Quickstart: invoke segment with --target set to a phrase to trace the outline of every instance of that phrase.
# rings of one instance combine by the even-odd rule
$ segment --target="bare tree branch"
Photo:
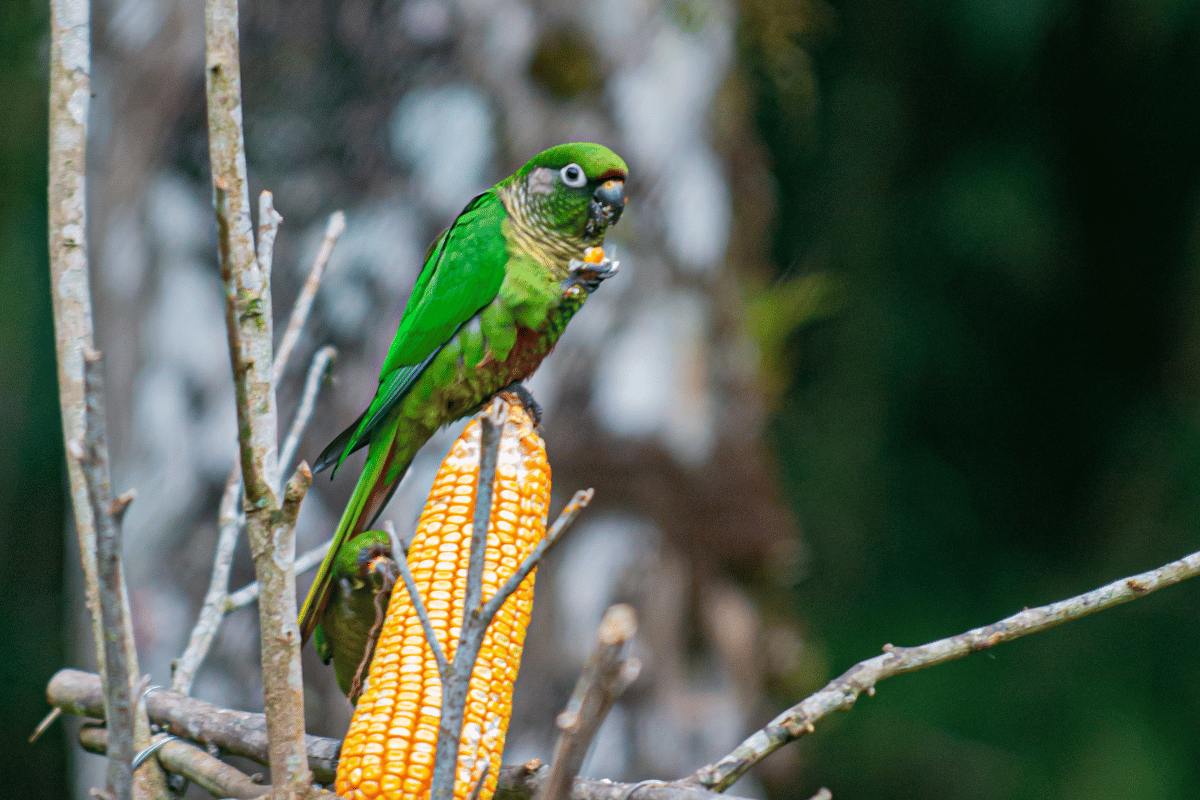
[[[147,706],[152,720],[173,734],[204,746],[213,745],[228,754],[245,757],[260,764],[266,764],[268,757],[266,721],[263,714],[228,710],[167,690],[155,690],[147,695]],[[101,717],[104,711],[100,678],[94,673],[64,668],[51,678],[47,692],[51,703],[67,712],[84,716]],[[535,760],[526,764],[501,768],[495,800],[531,800],[540,789],[550,769]],[[340,741],[323,737],[306,736],[308,762],[317,781],[327,785],[334,781]],[[660,785],[646,785],[637,789],[633,800],[722,800],[728,796],[715,794],[689,783],[676,782]],[[568,800],[626,800],[630,790],[639,785],[577,778],[574,782]]]
[[[189,694],[197,671],[203,662],[225,616],[232,610],[253,601],[258,595],[258,583],[254,582],[237,593],[236,597],[229,594],[229,580],[233,556],[244,520],[238,506],[241,495],[241,471],[239,463],[234,466],[227,481],[219,512],[219,533],[210,584],[196,624],[193,629],[186,647],[174,670],[172,688],[184,694]],[[292,427],[281,451],[280,464],[285,468],[291,461],[313,412],[324,374],[336,354],[336,348],[328,346],[318,351],[314,357]],[[303,566],[307,553],[296,561],[295,569],[298,574],[320,562],[327,545],[310,566]]]
[[[206,746],[211,745],[228,754],[242,756],[264,765],[269,763],[269,736],[265,714],[230,710],[165,689],[156,689],[146,694],[145,703],[151,721],[161,726],[167,732]],[[104,710],[100,680],[95,673],[63,668],[52,677],[47,688],[47,695],[51,704],[73,714],[102,719]],[[306,758],[318,780],[330,784],[334,779],[340,741],[321,737],[305,736]]]
[[[401,576],[414,610],[420,620],[425,638],[438,665],[440,677],[444,683],[451,677],[451,666],[437,637],[426,607],[418,589],[407,559],[407,552],[403,549],[392,520],[385,520],[384,529],[389,537],[393,554],[397,555],[396,561]]]
[[[604,780],[574,778],[567,800],[740,800],[733,796],[717,794],[686,782],[661,782],[621,783]],[[550,768],[536,762],[528,764],[502,767],[494,800],[529,800],[539,793],[549,775]]]
[[[323,242],[304,285],[294,304],[287,327],[277,349],[273,378],[274,383],[278,385],[287,366],[292,352],[298,340],[310,310],[324,271],[338,239],[345,228],[345,214],[341,211],[336,211],[330,216]]]
[[[1131,600],[1194,576],[1200,572],[1200,551],[1153,570],[1119,580],[1084,594],[1044,606],[1025,610],[990,625],[915,647],[884,645],[884,654],[858,663],[819,691],[781,714],[722,759],[697,771],[691,778],[700,785],[718,792],[728,788],[754,764],[784,745],[814,731],[814,723],[835,711],[849,710],[863,691],[873,696],[876,684],[886,678],[954,660],[1016,638],[1041,631]]]
[[[207,655],[224,617],[233,557],[241,529],[241,515],[237,506],[241,496],[241,465],[236,465],[228,477],[219,510],[219,532],[210,583],[198,618],[183,654],[175,665],[171,689],[184,694],[189,694],[197,672]]]
[[[86,150],[90,96],[90,4],[81,0],[52,0],[50,71],[48,180],[49,252],[59,392],[65,446],[85,440],[84,352],[90,352],[94,345],[86,228]],[[78,459],[66,459],[74,518],[97,661],[106,676],[105,631],[101,623],[101,591],[97,558],[97,534],[87,484]],[[120,592],[120,602],[115,606],[117,628],[108,629],[125,648],[124,661],[135,674],[137,667],[128,602]],[[139,797],[166,797],[164,774],[154,765],[133,775],[134,786]],[[134,715],[134,746],[148,742],[149,730],[141,715]]]
[[[105,670],[105,717],[110,727],[112,746],[108,759],[107,792],[115,800],[131,800],[135,746],[135,717],[132,697],[134,684],[139,678],[135,647],[130,632],[126,629],[123,611],[128,608],[128,599],[122,573],[120,550],[120,520],[133,495],[124,495],[121,501],[114,501],[111,494],[102,375],[103,363],[99,353],[89,351],[84,353],[84,381],[85,433],[83,442],[69,442],[69,454],[82,468],[97,536],[96,558],[99,586],[100,618],[102,629],[108,633],[103,639],[103,662]]]
[[[59,393],[65,443],[84,440],[83,352],[94,346],[86,234],[86,185],[85,180],[87,125],[90,100],[90,5],[85,1],[53,0],[51,18],[49,175],[48,194],[50,267],[55,330]],[[99,610],[95,533],[85,480],[77,461],[68,461],[67,468],[85,581],[87,606],[92,611],[96,657],[103,670],[103,646]]]
[[[480,612],[480,617],[489,623],[509,596],[513,594],[554,544],[560,540],[565,532],[591,500],[594,496],[594,489],[578,490],[570,502],[565,506],[549,531],[535,546],[510,577],[485,604]]]
[[[507,403],[497,397],[488,408],[478,414],[480,425],[480,472],[477,480],[473,522],[460,636],[448,672],[442,676],[443,690],[438,735],[430,796],[432,800],[449,800],[453,798],[463,719],[471,675],[490,619],[482,620],[479,614],[482,594],[482,576],[500,442],[507,413]],[[427,639],[432,628],[426,628]]]
[[[156,749],[157,757],[167,771],[179,774],[196,783],[215,797],[245,799],[262,797],[271,791],[270,786],[254,782],[250,777],[193,744],[177,738],[172,738]],[[110,737],[109,731],[102,727],[86,725],[80,729],[80,743],[85,750],[102,755],[107,754]],[[168,735],[161,734],[155,737],[155,745]]]
[[[281,470],[286,470],[295,454],[301,439],[315,409],[315,403],[330,363],[336,358],[337,350],[331,346],[324,346],[314,356],[307,375],[300,402],[288,434],[280,450],[279,461]]]
[[[298,506],[312,477],[303,463],[288,484],[282,508],[278,495],[277,422],[273,386],[271,276],[261,268],[254,246],[250,221],[243,134],[238,35],[238,9],[236,0],[206,0],[206,86],[210,158],[215,187],[221,266],[226,298],[226,322],[235,388],[248,537],[262,596],[259,605],[264,703],[267,710],[274,799],[281,800],[305,797],[312,781],[304,754],[303,692],[296,613],[294,561],[294,523]]]
[[[217,174],[214,157],[214,188],[221,266],[225,289],[226,321],[237,400],[241,464],[248,505],[261,510],[267,502],[277,506],[273,480],[278,471],[276,447],[277,420],[273,393],[269,379],[271,356],[269,345],[271,325],[270,279],[259,270],[249,232],[249,214],[244,208],[240,211],[233,199],[245,191],[244,158],[240,166],[240,186],[232,190],[227,176]],[[217,65],[209,68],[209,77],[227,72]],[[218,146],[211,142],[215,132],[210,129],[210,150]],[[210,128],[214,116],[210,108]]]
[[[637,626],[634,610],[629,605],[619,604],[607,609],[598,628],[597,643],[565,709],[559,716],[556,723],[561,732],[555,747],[552,764],[538,800],[561,800],[567,796],[573,780],[578,774],[592,740],[615,701],[636,676],[640,666],[636,661],[621,658],[625,645],[636,634]]]

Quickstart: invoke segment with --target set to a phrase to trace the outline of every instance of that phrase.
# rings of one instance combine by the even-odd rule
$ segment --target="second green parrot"
[[[362,532],[337,550],[333,566],[333,590],[314,632],[314,643],[318,654],[327,665],[332,661],[339,688],[355,703],[362,690],[374,645],[395,584],[400,580],[400,570],[395,562],[388,533],[378,530]]]
[[[566,143],[536,155],[517,172],[474,198],[430,247],[381,370],[378,389],[366,412],[323,451],[313,468],[338,467],[351,452],[368,447],[366,463],[300,614],[301,641],[308,639],[330,599],[335,557],[344,544],[371,524],[391,496],[419,448],[442,426],[473,412],[496,393],[530,376],[556,343],[567,323],[602,281],[616,273],[616,264],[604,256],[602,245],[607,228],[619,219],[625,204],[626,164],[607,147],[590,143]]]

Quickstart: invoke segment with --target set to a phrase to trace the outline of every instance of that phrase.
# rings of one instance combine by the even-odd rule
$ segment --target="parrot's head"
[[[560,237],[576,239],[587,245],[600,244],[608,227],[616,223],[625,207],[625,182],[628,172],[625,162],[608,148],[595,143],[567,143],[550,148],[531,159],[513,178],[524,202],[526,212],[538,223]]]
[[[391,544],[387,533],[381,530],[365,531],[353,538],[339,550],[334,566],[334,576],[342,585],[344,590],[351,591],[368,588],[373,591],[384,589],[389,591],[399,576],[398,568],[393,559]]]
[[[335,583],[347,599],[357,592],[365,591],[377,596],[381,591],[385,593],[381,601],[386,608],[388,594],[399,577],[399,568],[393,559],[390,538],[386,531],[374,530],[361,533],[342,546],[336,554],[333,567],[333,576]],[[323,662],[329,664],[333,656],[333,640],[323,624],[316,624],[314,631],[314,645]],[[342,606],[332,601],[325,609],[325,614],[335,613]],[[332,622],[328,617],[323,617],[324,624]]]

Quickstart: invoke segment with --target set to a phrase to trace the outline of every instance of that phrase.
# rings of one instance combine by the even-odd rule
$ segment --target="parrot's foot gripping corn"
[[[583,260],[577,259],[570,259],[568,276],[563,283],[565,291],[575,286],[579,286],[589,293],[593,292],[599,287],[600,283],[616,275],[619,270],[619,262],[608,258],[602,247],[591,247],[585,252]]]

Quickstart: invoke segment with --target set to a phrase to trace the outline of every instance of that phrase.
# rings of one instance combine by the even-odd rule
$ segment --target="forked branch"
[[[572,783],[578,774],[593,738],[616,700],[640,672],[640,662],[622,657],[626,645],[637,632],[636,616],[630,606],[619,604],[608,608],[598,628],[596,645],[567,705],[556,721],[560,731],[549,773],[537,800],[562,800],[568,796]]]

